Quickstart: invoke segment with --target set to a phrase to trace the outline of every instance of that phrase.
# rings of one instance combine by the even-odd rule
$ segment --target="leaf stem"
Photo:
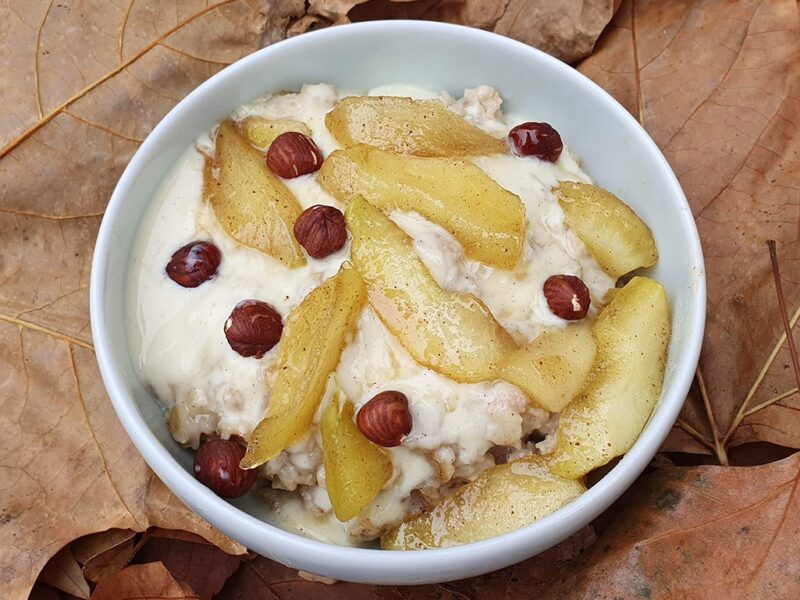
[[[776,244],[775,240],[768,240],[767,244],[769,248],[773,274],[779,306],[780,314],[787,339],[790,356],[797,384],[800,388],[800,364],[792,333],[792,328],[787,315],[785,296],[783,291],[779,267]]]
[[[784,344],[787,338],[785,331],[778,340],[755,380],[723,440],[723,444],[728,445],[730,439],[740,424],[744,417],[751,413],[748,410],[748,406]],[[789,323],[791,329],[795,325],[800,318],[800,306],[798,306]]]
[[[698,431],[687,422],[680,418],[676,419],[676,426],[683,430],[697,441],[711,450],[715,451],[714,445],[708,438]]]
[[[698,366],[696,372],[696,376],[703,402],[711,428],[713,436],[713,449],[720,464],[727,467],[729,463],[725,446],[722,442],[717,424],[700,366]]]
[[[762,409],[791,396],[795,394],[800,390],[797,386],[793,388],[759,404],[745,412],[745,417],[746,417],[757,412]]]

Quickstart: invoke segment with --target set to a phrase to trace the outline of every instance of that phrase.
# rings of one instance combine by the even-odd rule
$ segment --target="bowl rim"
[[[346,579],[352,581],[394,583],[447,581],[441,574],[458,571],[457,577],[472,576],[507,566],[553,546],[593,520],[631,485],[655,454],[676,420],[692,381],[702,345],[706,306],[706,283],[703,256],[695,221],[679,182],[658,147],[634,117],[601,87],[565,63],[524,43],[490,32],[459,25],[426,21],[396,20],[358,23],[328,28],[277,42],[236,61],[195,88],[165,115],[143,142],[126,167],[111,196],[97,236],[90,280],[90,314],[95,353],[104,384],[122,425],[145,461],[173,493],[214,527],[244,545],[274,559],[319,574],[342,578],[336,565],[351,564],[355,575]],[[635,142],[666,175],[669,187],[667,194],[675,199],[681,229],[686,233],[696,278],[685,327],[689,328],[684,350],[676,360],[673,386],[662,391],[661,401],[631,449],[601,480],[572,502],[539,521],[503,535],[453,547],[396,553],[379,549],[346,547],[306,538],[256,518],[214,494],[184,469],[150,430],[124,385],[124,376],[114,357],[104,324],[106,320],[104,280],[109,267],[108,253],[121,207],[149,157],[152,148],[181,112],[210,89],[225,85],[239,71],[277,51],[301,46],[311,39],[335,44],[337,40],[356,31],[372,30],[388,36],[403,30],[423,35],[450,33],[464,36],[464,43],[501,44],[527,52],[576,81],[593,100],[604,104],[631,127]]]

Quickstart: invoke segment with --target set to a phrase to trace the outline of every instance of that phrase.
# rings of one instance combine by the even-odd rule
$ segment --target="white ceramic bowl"
[[[220,530],[260,554],[295,568],[343,580],[389,584],[412,584],[447,581],[488,572],[517,562],[551,547],[591,521],[620,496],[648,464],[674,423],[691,383],[702,340],[705,312],[705,281],[702,254],[695,223],[679,183],[657,147],[630,114],[598,86],[558,60],[518,42],[480,30],[429,22],[389,21],[336,27],[283,41],[244,58],[210,79],[180,102],[149,135],[124,172],[109,203],[98,237],[91,276],[91,323],[98,362],[106,386],[120,420],[149,465],[177,496]],[[397,552],[339,547],[307,539],[263,522],[265,508],[253,497],[229,503],[193,479],[190,454],[171,440],[160,406],[139,379],[126,340],[125,294],[133,241],[151,196],[172,164],[197,136],[244,103],[269,92],[294,89],[311,82],[327,82],[350,90],[364,90],[381,84],[406,83],[460,95],[465,88],[487,83],[499,89],[508,111],[553,123],[594,181],[629,202],[654,231],[660,253],[658,265],[649,273],[665,285],[673,311],[673,330],[663,394],[644,432],[626,456],[600,481],[578,499],[539,522],[500,537],[458,547],[412,552]]]

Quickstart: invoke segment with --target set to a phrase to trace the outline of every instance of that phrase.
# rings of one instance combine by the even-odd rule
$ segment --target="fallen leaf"
[[[324,18],[331,22],[333,22],[347,16],[348,12],[354,7],[369,0],[309,0],[307,11],[310,16],[314,16]]]
[[[654,472],[640,480],[623,498],[608,529],[601,533],[593,547],[567,568],[536,597],[544,600],[561,598],[580,599],[646,598],[653,600],[672,598],[724,598],[729,600],[756,598],[800,598],[800,563],[796,556],[796,541],[800,532],[800,453],[778,462],[758,467],[711,467],[677,468]]]
[[[150,536],[136,554],[135,563],[161,562],[175,579],[186,584],[202,598],[209,599],[217,594],[231,575],[238,569],[243,557],[228,554],[201,538],[189,539],[180,532],[162,532]]]
[[[128,565],[133,558],[136,546],[135,541],[136,533],[128,529],[110,529],[82,537],[71,543],[70,547],[77,561],[82,565],[83,575],[88,581],[96,582],[105,577],[110,576]]]
[[[0,530],[0,563],[4,566],[9,598],[25,597],[37,575],[54,550],[83,535],[112,528],[143,530],[151,525],[179,527],[195,532],[233,553],[244,552],[243,548],[214,530],[172,495],[147,467],[120,425],[107,398],[91,351],[53,336],[0,321],[0,381],[5,382],[0,391],[0,432],[0,454],[7,458],[0,470],[0,494],[3,526]]]
[[[78,562],[84,565],[97,556],[109,550],[133,539],[136,534],[133,530],[119,529],[109,529],[103,531],[88,535],[73,541],[70,545],[73,554]]]
[[[134,539],[129,539],[94,556],[84,564],[83,571],[85,578],[90,581],[95,583],[118,572],[129,565],[135,554],[136,547]]]
[[[764,441],[800,448],[800,398],[796,393],[748,416],[738,430],[730,428],[782,331],[765,242],[768,237],[779,240],[785,294],[791,314],[800,302],[800,248],[797,231],[800,220],[800,22],[797,3],[792,0],[701,1],[654,2],[626,0],[592,55],[577,68],[614,93],[641,122],[665,154],[681,182],[696,218],[706,259],[709,305],[701,365],[718,434],[730,444]],[[664,449],[706,453],[710,451],[686,431],[690,430],[713,442],[714,430],[698,389],[694,389],[683,411],[684,430],[674,430]],[[781,353],[747,405],[752,408],[795,387],[785,351]]]
[[[597,39],[614,14],[621,0],[563,0],[559,2],[548,0],[422,0],[410,1],[386,0],[371,0],[354,7],[348,14],[349,19],[354,22],[380,19],[422,19],[456,23],[494,31],[499,34],[514,38],[531,45],[570,63],[574,62],[589,55]]]
[[[559,2],[520,0],[510,0],[504,13],[494,27],[494,31],[542,49],[567,62],[571,63],[587,56],[591,53],[597,39],[611,19],[619,5],[621,0],[571,0]]]
[[[41,581],[55,588],[77,597],[87,599],[90,594],[89,585],[83,575],[81,567],[75,558],[69,546],[65,546],[49,561],[40,574]]]
[[[147,538],[164,538],[172,540],[180,540],[195,543],[209,543],[204,538],[189,531],[178,529],[166,529],[157,527],[149,530],[146,534]]]
[[[97,585],[91,597],[92,600],[203,600],[188,585],[175,580],[167,569],[159,562],[138,565],[132,565],[101,581]]]

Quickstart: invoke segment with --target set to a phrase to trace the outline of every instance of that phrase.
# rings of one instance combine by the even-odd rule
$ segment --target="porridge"
[[[197,450],[195,472],[205,484],[227,498],[255,489],[281,526],[333,543],[358,545],[380,538],[386,548],[418,548],[467,542],[505,532],[547,515],[584,491],[583,475],[627,450],[638,435],[660,393],[669,334],[668,306],[660,284],[639,276],[617,289],[618,277],[656,262],[655,242],[645,224],[620,200],[593,184],[552,126],[503,116],[500,95],[488,85],[467,90],[461,99],[405,86],[385,86],[358,97],[320,83],[250,102],[188,149],[159,188],[137,242],[130,293],[130,342],[144,381],[163,404],[176,442]],[[495,501],[520,492],[526,510],[502,510],[470,527],[465,506],[480,516]],[[642,350],[635,341],[643,331],[655,332]]]

